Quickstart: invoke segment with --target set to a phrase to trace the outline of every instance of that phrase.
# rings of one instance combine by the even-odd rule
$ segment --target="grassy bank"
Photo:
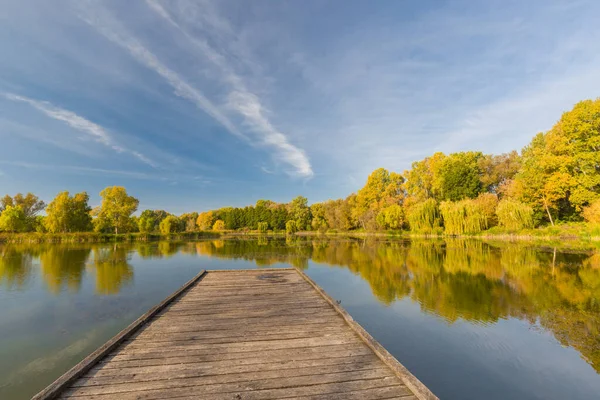
[[[90,232],[64,233],[59,234],[45,233],[0,233],[0,243],[91,243],[128,241],[132,241],[185,240],[193,240],[209,238],[219,238],[222,234],[215,232],[188,232],[167,234],[151,233],[139,233],[113,234]]]

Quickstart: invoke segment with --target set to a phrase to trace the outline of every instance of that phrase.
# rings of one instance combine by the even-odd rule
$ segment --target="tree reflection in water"
[[[77,245],[0,245],[0,285],[14,291],[25,287],[36,274],[35,263],[39,260],[41,275],[49,292],[78,291],[85,273],[95,276],[96,292],[105,295],[115,294],[133,280],[134,269],[129,261],[135,253],[142,259],[171,257],[177,254],[197,255],[251,261],[261,268],[283,262],[304,269],[308,267],[309,260],[320,265],[345,268],[368,282],[375,297],[386,306],[400,299],[409,299],[418,303],[424,311],[439,316],[450,324],[458,320],[487,324],[494,323],[501,319],[516,318],[547,328],[563,345],[575,347],[595,369],[600,372],[600,254],[596,252],[566,252],[551,248],[536,248],[522,243],[488,242],[477,240],[435,240],[391,241],[368,239],[331,240],[296,237],[281,239],[261,237],[250,240],[219,240],[179,243],[174,242]]]

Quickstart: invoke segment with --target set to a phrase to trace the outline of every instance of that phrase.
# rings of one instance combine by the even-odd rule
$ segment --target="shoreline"
[[[556,234],[552,235],[540,230],[537,235],[529,232],[515,233],[500,232],[496,233],[483,233],[472,235],[455,235],[412,233],[405,231],[372,232],[362,231],[328,232],[302,231],[289,235],[284,232],[270,232],[262,233],[254,231],[241,232],[229,231],[215,232],[211,231],[185,232],[168,234],[152,233],[135,233],[115,234],[84,232],[59,234],[45,233],[0,233],[0,244],[41,243],[96,243],[117,242],[182,241],[189,240],[268,237],[275,238],[297,237],[332,238],[363,238],[396,239],[451,240],[457,239],[484,240],[563,245],[567,244],[586,245],[600,248],[600,235],[582,235],[578,236],[571,233]]]

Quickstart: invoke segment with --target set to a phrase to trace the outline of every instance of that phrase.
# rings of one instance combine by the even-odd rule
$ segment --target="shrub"
[[[442,224],[441,223],[439,209],[437,203],[434,199],[429,199],[420,203],[414,204],[408,209],[407,216],[408,221],[411,231],[425,233],[430,233]]]
[[[600,224],[600,199],[594,202],[590,205],[586,207],[583,208],[583,213],[582,213],[585,220],[589,223],[596,224]]]
[[[518,201],[507,199],[500,201],[496,210],[499,225],[510,230],[518,230],[528,228],[533,228],[534,224],[533,219],[533,211],[532,207]]]

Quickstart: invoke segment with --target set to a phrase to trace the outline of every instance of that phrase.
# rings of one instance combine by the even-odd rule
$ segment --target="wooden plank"
[[[298,269],[298,273],[339,313],[348,324],[358,335],[375,353],[385,364],[389,366],[404,383],[407,387],[411,389],[416,397],[420,400],[440,400],[432,392],[392,355],[367,332],[364,328],[354,321],[352,317],[334,300],[307,275],[302,271]]]
[[[43,390],[34,396],[31,400],[43,400],[55,398],[62,390],[66,386],[84,374],[96,364],[101,359],[111,352],[143,325],[149,321],[172,301],[187,291],[195,284],[200,281],[207,271],[203,270],[197,275],[168,297],[140,317],[102,346],[84,359],[64,374]]]
[[[155,354],[154,357],[146,355],[142,357],[134,354],[124,354],[116,353],[109,356],[98,364],[106,364],[106,368],[118,368],[126,366],[143,366],[173,364],[179,364],[203,362],[211,363],[221,361],[235,360],[237,364],[253,364],[267,360],[273,362],[295,361],[312,360],[324,358],[345,357],[357,357],[373,353],[368,347],[358,347],[354,345],[332,345],[315,348],[301,348],[297,349],[269,350],[255,352],[211,353],[201,353],[185,352],[181,354]]]
[[[218,367],[206,364],[202,365],[196,363],[195,368],[173,369],[162,368],[159,374],[153,373],[143,373],[133,372],[103,376],[87,375],[75,381],[71,387],[81,387],[139,383],[166,380],[184,379],[187,381],[193,379],[197,382],[238,382],[250,379],[252,380],[285,377],[291,377],[360,371],[365,370],[372,370],[383,367],[378,359],[374,357],[363,361],[331,363],[327,365],[304,367],[297,367],[278,369],[267,369],[257,368],[253,365],[236,367],[228,365],[224,367]]]
[[[170,352],[195,350],[202,351],[213,351],[217,350],[237,352],[250,351],[257,351],[269,349],[283,349],[305,347],[315,347],[334,344],[343,344],[360,343],[360,340],[354,335],[349,334],[339,337],[323,337],[280,340],[269,340],[258,342],[238,342],[222,344],[214,344],[192,343],[183,345],[176,342],[171,344],[167,347],[161,343],[123,343],[119,350],[124,354],[131,353],[142,354],[152,352]]]
[[[347,372],[339,372],[318,374],[296,375],[290,370],[239,375],[237,374],[208,376],[200,378],[162,379],[146,382],[77,387],[68,389],[65,393],[65,397],[98,395],[109,394],[118,395],[118,399],[126,399],[128,394],[133,394],[139,398],[146,398],[136,392],[160,389],[170,389],[164,394],[172,393],[175,397],[179,391],[185,393],[186,387],[196,387],[201,386],[201,391],[205,393],[234,392],[240,391],[282,388],[289,388],[289,393],[293,396],[294,389],[299,386],[350,381],[374,379],[389,376],[389,369],[383,365],[376,369],[366,369]]]
[[[119,399],[129,400],[130,399],[143,399],[147,400],[168,398],[173,399],[208,400],[233,400],[237,399],[250,400],[256,400],[279,399],[289,397],[289,388],[283,388],[250,390],[247,389],[243,390],[224,392],[212,392],[204,393],[205,386],[191,386],[179,389],[165,389],[145,390],[136,392],[120,394]],[[382,378],[326,383],[295,387],[294,392],[296,396],[306,396],[335,393],[339,393],[345,390],[348,392],[357,392],[374,388],[397,387],[408,391],[405,387],[398,382],[397,377],[388,376]],[[86,396],[85,398],[89,400],[107,400],[115,397],[111,394],[105,395],[96,395]],[[76,399],[84,397],[72,397]]]
[[[282,369],[303,368],[308,367],[312,368],[338,364],[345,364],[373,362],[377,361],[376,355],[369,353],[363,355],[343,357],[324,357],[315,359],[303,360],[289,360],[274,362],[267,357],[258,357],[254,359],[247,358],[235,360],[216,360],[210,363],[202,361],[195,361],[187,363],[176,363],[153,365],[123,365],[112,368],[108,368],[110,363],[103,365],[99,365],[90,370],[85,376],[89,377],[118,376],[124,374],[155,374],[176,371],[190,371],[207,366],[215,369],[220,368],[228,368],[227,372],[242,372],[242,367],[256,371],[277,370]]]

